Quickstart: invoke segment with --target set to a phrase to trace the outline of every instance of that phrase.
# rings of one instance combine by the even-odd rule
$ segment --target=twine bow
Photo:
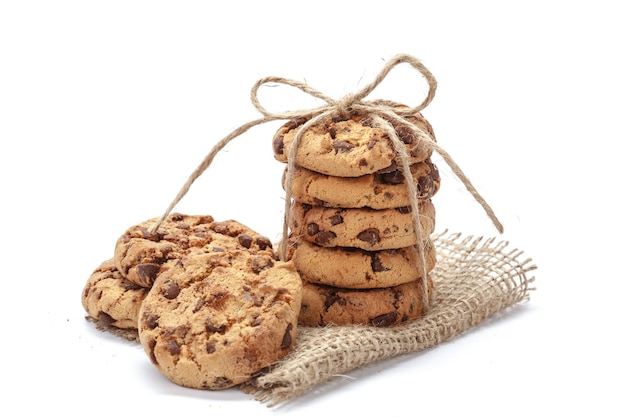
[[[230,141],[244,133],[252,127],[272,121],[304,118],[308,121],[300,126],[293,140],[287,159],[288,168],[284,187],[286,192],[283,228],[283,241],[286,242],[292,200],[291,191],[291,175],[294,171],[296,153],[304,132],[312,126],[336,115],[363,114],[370,115],[375,126],[380,127],[386,131],[399,158],[409,193],[419,251],[423,267],[423,276],[426,277],[425,265],[424,242],[419,213],[419,206],[405,145],[399,138],[391,122],[408,127],[417,137],[420,145],[438,153],[474,198],[483,208],[499,232],[503,233],[503,227],[492,209],[452,158],[443,148],[439,146],[429,134],[403,118],[420,112],[433,100],[437,85],[436,80],[429,70],[418,60],[410,55],[400,54],[389,60],[374,80],[356,93],[347,95],[338,100],[333,99],[314,89],[305,83],[280,77],[270,76],[258,80],[251,89],[251,102],[264,117],[243,124],[217,143],[192,173],[177,195],[163,214],[152,227],[151,231],[155,232],[177,204],[189,190],[194,181],[210,166],[214,158]],[[394,67],[403,63],[409,64],[425,78],[429,86],[427,95],[421,104],[415,107],[408,107],[389,100],[378,100],[366,101],[365,99],[385,78]],[[258,100],[258,89],[270,82],[295,87],[312,96],[325,101],[326,105],[312,109],[274,113],[265,109]],[[282,244],[280,259],[286,259],[287,244]],[[424,282],[425,295],[428,295],[428,283],[425,277]],[[426,304],[429,297],[425,296]]]

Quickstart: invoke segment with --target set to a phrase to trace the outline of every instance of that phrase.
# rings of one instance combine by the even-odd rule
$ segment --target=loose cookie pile
[[[302,288],[301,280],[292,263],[278,261],[270,241],[237,221],[216,222],[211,216],[194,216],[171,214],[156,231],[151,231],[157,219],[149,220],[128,229],[116,242],[113,258],[102,263],[89,278],[82,293],[82,303],[90,318],[109,328],[137,330],[140,342],[151,361],[168,379],[182,386],[204,389],[223,389],[246,382],[288,353],[295,343]]]
[[[274,158],[288,164],[290,155],[296,160],[286,168],[282,186],[288,188],[293,201],[290,211],[287,259],[292,259],[303,281],[303,292],[299,323],[305,326],[359,324],[390,326],[421,316],[425,312],[432,289],[432,281],[429,275],[436,263],[435,248],[430,238],[435,228],[435,210],[431,200],[440,187],[440,177],[437,168],[430,159],[432,151],[418,139],[411,127],[391,121],[392,126],[405,149],[415,189],[409,190],[400,158],[386,130],[375,124],[370,116],[354,114],[336,116],[311,126],[299,133],[308,119],[301,118],[287,122],[276,133],[273,139]],[[434,139],[432,128],[426,119],[418,113],[403,118]],[[414,192],[419,205],[419,234],[416,228],[409,192]],[[301,135],[296,150],[290,150],[297,134]]]

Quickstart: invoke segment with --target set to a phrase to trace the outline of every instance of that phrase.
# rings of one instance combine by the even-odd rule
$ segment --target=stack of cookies
[[[283,188],[287,174],[290,179],[293,202],[289,219],[288,258],[292,259],[303,281],[303,293],[299,323],[306,326],[360,324],[391,326],[422,315],[428,303],[423,282],[428,282],[429,296],[432,282],[428,274],[434,268],[436,261],[435,249],[430,237],[435,227],[435,210],[431,199],[441,186],[437,167],[430,161],[431,151],[420,142],[408,126],[391,123],[405,147],[419,205],[420,234],[415,229],[408,188],[398,156],[385,130],[375,126],[367,115],[337,116],[303,131],[293,162],[293,172],[284,171]],[[285,123],[273,137],[274,158],[286,164],[294,138],[307,119],[301,118]],[[404,118],[434,138],[432,126],[418,113]],[[425,250],[422,257],[418,251],[421,246]],[[417,235],[423,237],[420,245]]]

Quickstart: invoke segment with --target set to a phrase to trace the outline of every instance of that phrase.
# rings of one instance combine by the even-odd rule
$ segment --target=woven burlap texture
[[[509,243],[492,238],[474,237],[445,231],[432,236],[437,249],[437,264],[432,273],[434,284],[432,301],[429,312],[421,318],[390,328],[379,328],[367,326],[350,326],[300,327],[295,348],[268,372],[254,379],[242,388],[247,392],[253,393],[258,400],[274,406],[304,394],[315,387],[363,366],[404,354],[423,351],[434,347],[479,325],[493,315],[520,302],[528,300],[534,278],[527,274],[536,268],[529,258],[521,259],[523,251],[509,248]]]

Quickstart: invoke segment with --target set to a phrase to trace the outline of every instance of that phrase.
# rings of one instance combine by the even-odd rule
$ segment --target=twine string
[[[449,154],[434,141],[429,134],[406,120],[403,116],[414,114],[424,109],[433,100],[437,85],[435,78],[420,61],[410,55],[400,54],[390,59],[373,81],[355,93],[347,95],[338,100],[329,97],[305,83],[280,77],[272,76],[259,79],[253,86],[250,94],[251,102],[264,117],[243,124],[218,142],[195,169],[164,213],[150,229],[154,233],[188,191],[197,178],[201,176],[209,167],[215,157],[229,142],[255,126],[276,120],[286,120],[298,118],[309,119],[297,131],[288,154],[288,172],[285,179],[285,211],[283,225],[283,241],[287,240],[291,207],[291,177],[294,170],[297,149],[305,131],[310,127],[335,115],[343,115],[355,113],[369,114],[387,121],[381,125],[386,126],[393,121],[408,127],[415,133],[421,145],[439,153],[444,160],[478,203],[482,206],[498,231],[503,233],[503,227],[494,212]],[[388,100],[378,100],[368,101],[364,100],[385,78],[394,67],[403,63],[408,63],[426,79],[429,89],[425,99],[416,107],[407,107]],[[258,98],[258,90],[269,83],[280,84],[297,88],[307,94],[326,102],[326,105],[311,109],[281,112],[270,112],[262,106]],[[404,146],[398,138],[396,133],[387,127],[394,148],[401,157],[402,167],[410,191],[408,195],[413,196],[415,189],[411,184],[412,178]],[[419,204],[415,201],[411,201],[416,231],[420,245],[424,244],[421,238],[421,223],[419,219]],[[281,259],[286,259],[287,244],[282,244]],[[423,246],[419,250],[424,261]]]
[[[417,188],[410,169],[410,160],[403,142],[398,136],[396,131],[390,122],[377,115],[372,118],[374,126],[380,127],[386,131],[392,142],[395,151],[398,153],[405,182],[409,198],[412,216],[412,220],[417,241],[418,253],[421,265],[421,270],[423,281],[423,304],[426,310],[429,306],[429,299],[428,295],[429,287],[425,251],[425,239],[420,217],[419,203],[416,191]]]

